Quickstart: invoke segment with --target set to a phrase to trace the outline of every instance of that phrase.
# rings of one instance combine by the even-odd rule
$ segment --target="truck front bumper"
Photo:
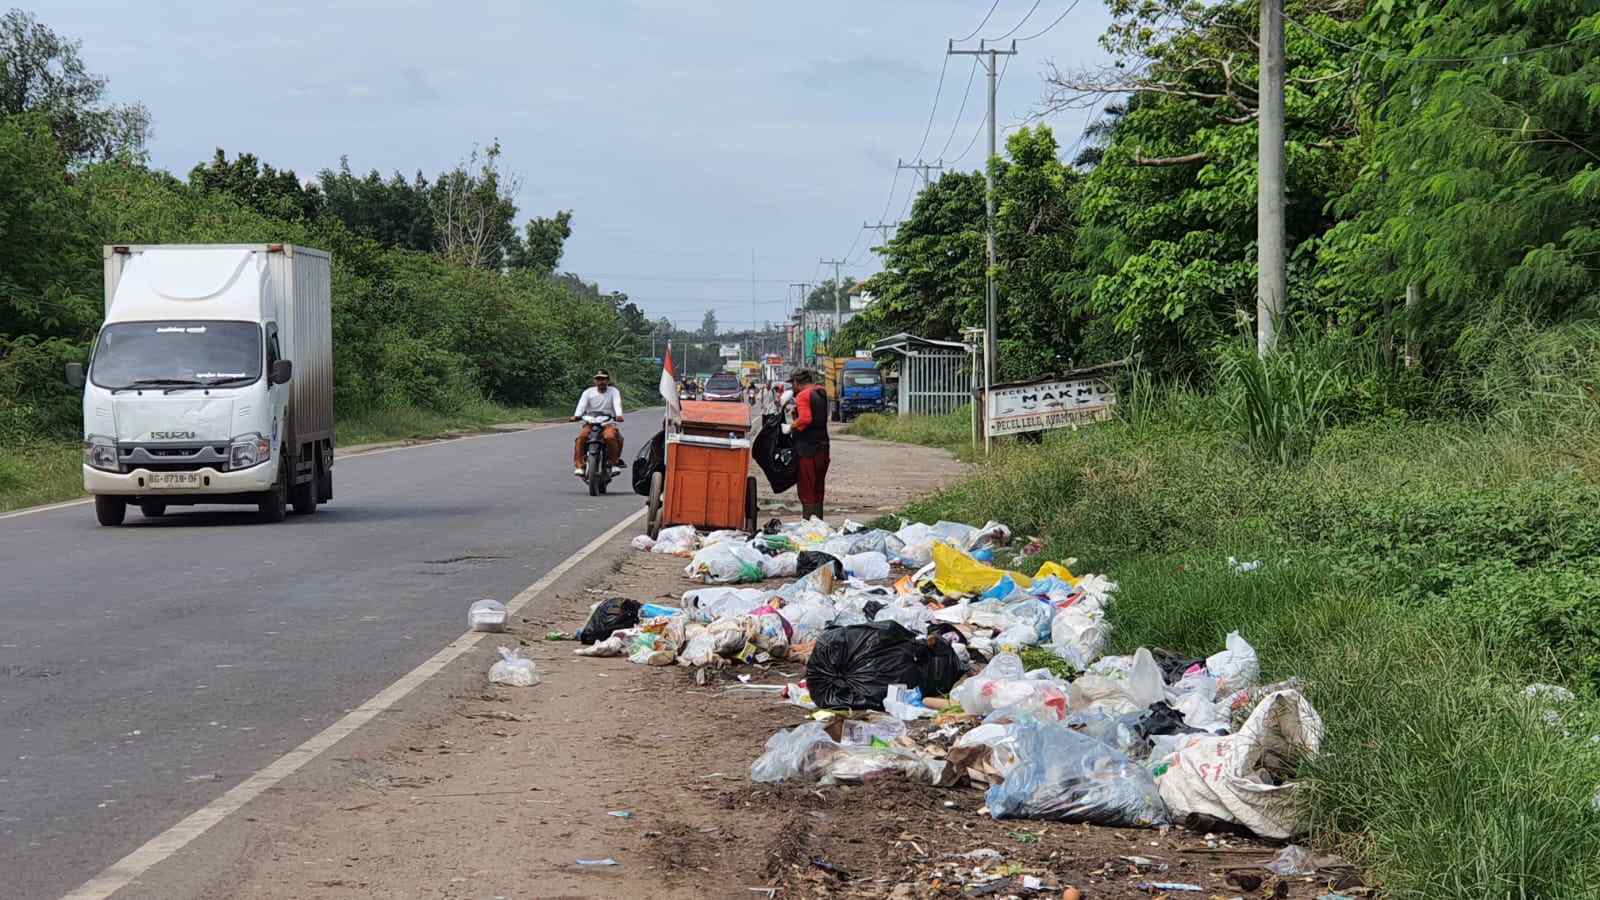
[[[260,494],[272,488],[276,480],[276,466],[273,461],[235,472],[223,472],[210,467],[196,470],[202,477],[202,487],[182,491],[152,490],[146,487],[150,470],[137,468],[125,474],[110,472],[83,465],[84,487],[91,494],[161,497],[218,497],[240,494]]]

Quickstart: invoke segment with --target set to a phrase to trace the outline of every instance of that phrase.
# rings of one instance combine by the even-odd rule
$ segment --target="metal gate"
[[[898,415],[944,415],[972,402],[973,392],[978,385],[975,375],[974,355],[963,343],[925,339],[907,334],[898,334],[879,341],[873,348],[874,355],[893,354],[898,358],[899,375],[898,392]]]

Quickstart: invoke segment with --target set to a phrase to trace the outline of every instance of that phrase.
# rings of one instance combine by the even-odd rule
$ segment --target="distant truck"
[[[886,408],[886,393],[882,376],[871,358],[849,357],[823,359],[825,389],[832,403],[835,417],[844,422],[866,412],[883,412]]]
[[[327,252],[284,244],[220,245],[121,245],[104,247],[105,321],[97,337],[87,372],[81,364],[67,365],[67,382],[84,389],[83,476],[101,526],[121,525],[128,505],[135,503],[146,517],[161,517],[170,507],[212,503],[256,505],[262,521],[281,522],[289,510],[308,515],[333,497],[334,416],[331,323],[331,259]]]

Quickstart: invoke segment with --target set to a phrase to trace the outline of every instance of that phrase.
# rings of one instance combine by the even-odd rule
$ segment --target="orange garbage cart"
[[[756,478],[748,473],[751,456],[751,411],[745,403],[684,400],[681,404],[681,423],[667,425],[665,473],[653,473],[648,497],[647,532],[654,538],[663,527],[689,524],[703,530],[738,529],[752,534],[756,530],[757,492]]]

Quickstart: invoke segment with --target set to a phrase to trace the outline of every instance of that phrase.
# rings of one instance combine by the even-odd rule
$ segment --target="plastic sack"
[[[650,552],[655,553],[677,555],[688,555],[694,550],[697,538],[694,526],[690,525],[683,525],[662,529],[658,534]]]
[[[883,704],[886,712],[898,719],[908,721],[920,718],[930,718],[935,715],[935,711],[923,705],[920,691],[909,689],[904,685],[896,684],[889,686]]]
[[[932,611],[922,603],[913,601],[909,603],[891,602],[877,613],[874,621],[895,621],[915,634],[922,635],[927,633],[933,620]]]
[[[489,670],[488,681],[492,684],[523,687],[536,685],[539,681],[534,661],[520,656],[517,649],[501,647],[497,649],[501,657]]]
[[[1054,608],[1047,604],[1027,595],[1023,595],[1021,599],[1013,600],[1004,604],[1001,609],[1003,613],[1028,626],[1033,632],[1033,639],[1030,644],[1047,642],[1052,638]]]
[[[845,567],[839,558],[828,553],[813,550],[801,552],[798,556],[796,570],[797,575],[804,576],[821,567],[828,566],[832,568],[834,577],[839,580],[845,578]]]
[[[1224,650],[1207,658],[1206,669],[1218,682],[1218,696],[1254,687],[1259,679],[1259,664],[1256,652],[1251,645],[1235,630],[1227,635]]]
[[[1174,816],[1204,815],[1243,826],[1263,838],[1284,840],[1301,831],[1304,823],[1299,785],[1292,780],[1295,761],[1318,752],[1323,730],[1322,721],[1312,706],[1297,690],[1283,690],[1266,696],[1236,734],[1217,737],[1195,736],[1183,740],[1157,779],[1160,792]]]
[[[967,524],[942,520],[935,523],[929,530],[932,535],[953,546],[965,550],[972,548],[980,533],[979,529]]]
[[[509,613],[505,605],[494,599],[480,599],[469,606],[468,619],[469,630],[484,632],[501,632],[505,630]]]
[[[692,580],[716,583],[752,582],[761,580],[765,577],[762,566],[766,556],[747,544],[733,541],[720,541],[704,547],[696,553],[691,561],[685,568],[685,575]]]
[[[707,623],[731,616],[746,615],[765,604],[765,594],[760,590],[748,588],[703,588],[686,592],[682,597],[683,608],[692,621]]]
[[[1142,647],[1135,652],[1133,665],[1128,677],[1128,694],[1134,702],[1142,707],[1148,707],[1165,699],[1166,689],[1164,678],[1160,669],[1149,650]]]
[[[793,630],[793,641],[797,643],[813,640],[832,623],[837,614],[837,609],[829,602],[790,603],[782,607],[780,611]]]
[[[592,645],[578,647],[573,650],[574,655],[590,657],[613,657],[625,655],[630,635],[626,631],[613,634],[610,638]]]
[[[631,466],[631,485],[635,493],[641,496],[649,496],[651,476],[657,472],[665,472],[665,433],[663,428],[642,445]]]
[[[796,778],[802,775],[806,758],[811,752],[814,745],[821,743],[834,744],[821,722],[810,721],[795,727],[774,733],[766,742],[765,751],[751,766],[751,780],[760,783],[776,783]]]
[[[640,551],[650,551],[656,542],[647,534],[640,534],[635,536],[630,542],[632,549]]]
[[[984,716],[1004,708],[1017,707],[1038,711],[1050,709],[1050,718],[1064,718],[1067,711],[1067,693],[1061,685],[1053,681],[1027,678],[1021,658],[1011,653],[1000,653],[979,673],[966,679],[951,693],[951,699],[959,703],[964,711],[975,715]]]
[[[635,627],[639,621],[640,604],[633,600],[622,598],[612,598],[602,602],[595,607],[586,625],[576,634],[579,642],[586,645],[605,640],[618,630]]]
[[[716,651],[718,635],[708,630],[703,629],[690,636],[678,655],[677,664],[693,667],[698,667],[710,664],[718,655]]]
[[[1108,643],[1110,630],[1103,613],[1097,605],[1081,602],[1056,613],[1051,622],[1051,645],[1057,656],[1076,666],[1080,671],[1086,669],[1100,657]]]
[[[890,533],[880,529],[873,529],[848,535],[846,547],[846,555],[854,555],[864,553],[878,553],[883,555],[887,558],[889,554],[888,544]]]
[[[819,708],[880,709],[890,684],[902,684],[919,688],[925,696],[943,696],[959,676],[959,665],[952,650],[941,640],[932,648],[896,622],[871,622],[863,624],[828,629],[818,638],[807,663],[806,680],[812,698]]]
[[[793,577],[797,574],[797,568],[798,554],[794,552],[786,552],[771,556],[764,556],[760,564],[763,574],[767,578]]]
[[[1095,739],[1059,724],[1044,722],[1029,722],[1016,725],[1015,751],[1019,761],[1006,773],[1004,782],[989,788],[985,799],[993,819],[1029,818],[1120,827],[1153,827],[1170,823],[1170,814],[1150,773],[1124,754]]]
[[[1302,876],[1315,875],[1318,869],[1314,855],[1303,847],[1296,845],[1290,845],[1283,848],[1265,867],[1270,872],[1281,877]]]
[[[752,445],[752,456],[765,475],[774,494],[785,493],[797,483],[797,461],[794,454],[792,436],[781,433],[782,415],[770,412],[762,417],[761,428]]]
[[[1072,681],[1069,704],[1073,712],[1086,712],[1090,710],[1098,710],[1112,716],[1141,711],[1145,706],[1137,702],[1129,692],[1129,686],[1126,680],[1102,675],[1086,674]]]
[[[846,556],[843,561],[845,571],[851,576],[867,581],[876,581],[889,578],[891,572],[889,563],[885,555],[879,552],[869,551]]]
[[[1183,715],[1183,723],[1191,728],[1213,733],[1226,732],[1230,724],[1230,716],[1227,704],[1214,702],[1206,698],[1200,693],[1190,693],[1182,696],[1172,706]]]
[[[947,544],[937,543],[932,548],[933,561],[936,565],[934,584],[945,596],[952,597],[982,593],[996,584],[1008,574],[1020,587],[1027,588],[1032,580],[1020,573],[1003,570],[978,562],[966,553]]]
[[[1009,543],[1013,532],[1006,526],[992,520],[979,529],[966,546],[970,550],[999,547]]]

